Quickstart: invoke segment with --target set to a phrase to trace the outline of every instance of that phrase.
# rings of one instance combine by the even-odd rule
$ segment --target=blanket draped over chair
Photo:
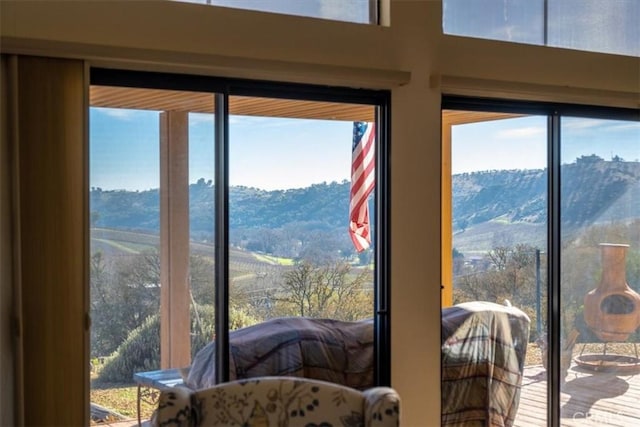
[[[230,332],[230,380],[267,376],[289,376],[311,378],[335,383],[358,389],[363,389],[373,386],[373,323],[372,319],[353,322],[346,322],[329,319],[317,319],[297,317],[271,319],[260,324]],[[185,384],[192,389],[202,389],[215,385],[215,343],[211,342],[197,353],[193,360]]]
[[[520,309],[486,302],[470,302],[442,309],[442,426],[512,426],[518,406],[524,362],[529,335],[529,318]],[[374,338],[373,321],[344,322],[335,320],[292,317],[274,319],[252,326],[230,332],[230,380],[268,376],[283,376],[302,377],[326,381],[361,390],[373,387],[373,344]],[[185,379],[185,385],[195,391],[215,386],[215,343],[211,342],[197,353]],[[416,325],[416,339],[420,339],[419,332],[422,325]]]
[[[524,364],[529,335],[529,327],[530,321],[527,315],[518,308],[480,301],[465,303],[443,309],[442,320],[442,426],[511,426],[514,422],[519,402]]]

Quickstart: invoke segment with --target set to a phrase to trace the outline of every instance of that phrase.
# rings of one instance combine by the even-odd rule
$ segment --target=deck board
[[[640,426],[640,374],[618,374],[588,371],[573,364],[561,389],[561,425],[569,427],[590,425],[618,427],[635,427]],[[540,365],[525,367],[519,407],[514,426],[518,427],[547,426],[547,385],[545,369]]]

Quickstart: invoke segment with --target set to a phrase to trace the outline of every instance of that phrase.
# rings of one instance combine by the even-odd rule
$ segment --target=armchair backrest
[[[161,392],[158,408],[152,420],[154,426],[218,426],[231,427],[236,426],[259,427],[332,426],[395,427],[399,425],[399,409],[400,399],[395,390],[387,387],[376,387],[362,391],[337,384],[311,379],[288,377],[259,377],[225,383],[206,389],[195,391],[185,388],[177,387]]]

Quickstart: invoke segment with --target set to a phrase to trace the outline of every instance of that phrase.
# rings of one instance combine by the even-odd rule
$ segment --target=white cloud
[[[213,125],[214,121],[214,115],[212,114],[198,113],[190,113],[189,116],[189,125],[192,126],[196,126],[204,123],[205,124],[209,124]]]
[[[521,127],[501,130],[496,133],[496,137],[500,139],[528,138],[534,136],[543,135],[546,133],[546,129],[544,127],[531,126],[527,127]]]
[[[562,121],[562,126],[567,129],[572,129],[576,130],[585,129],[590,129],[596,127],[600,127],[604,124],[603,120],[596,119],[578,118],[570,118]]]
[[[619,131],[635,130],[640,132],[640,122],[616,122],[609,127],[610,130]]]
[[[134,110],[115,108],[97,108],[97,112],[98,111],[108,116],[116,119],[123,120],[127,121],[132,120],[136,112]]]
[[[360,23],[372,23],[372,20],[376,19],[375,13],[371,8],[371,0],[318,0],[319,4],[318,13],[317,17],[340,21]]]
[[[577,132],[586,131],[595,132],[593,131],[602,132],[627,132],[640,131],[640,122],[628,121],[607,120],[580,118],[570,118],[563,120],[562,125],[564,129]]]

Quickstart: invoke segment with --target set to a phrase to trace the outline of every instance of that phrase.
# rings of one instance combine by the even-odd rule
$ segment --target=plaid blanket
[[[328,319],[315,319],[298,317],[272,319],[262,323],[230,332],[230,380],[263,376],[290,376],[312,378],[340,384],[359,389],[365,389],[373,386],[373,319],[354,322],[346,322]],[[211,342],[195,355],[184,383],[190,388],[197,389],[213,387],[215,379],[215,342]]]
[[[518,406],[524,362],[529,335],[529,318],[519,309],[485,302],[470,302],[443,309],[442,328],[442,426],[512,426]],[[230,332],[230,380],[279,375],[314,378],[341,384],[358,389],[373,387],[373,321],[347,322],[325,319],[292,317],[274,319],[252,326]],[[215,342],[211,342],[197,353],[185,379],[186,385],[194,390],[213,387],[215,379]]]
[[[442,426],[512,426],[518,408],[526,350],[529,337],[529,317],[519,309],[486,302],[470,302],[443,309],[442,324]]]

